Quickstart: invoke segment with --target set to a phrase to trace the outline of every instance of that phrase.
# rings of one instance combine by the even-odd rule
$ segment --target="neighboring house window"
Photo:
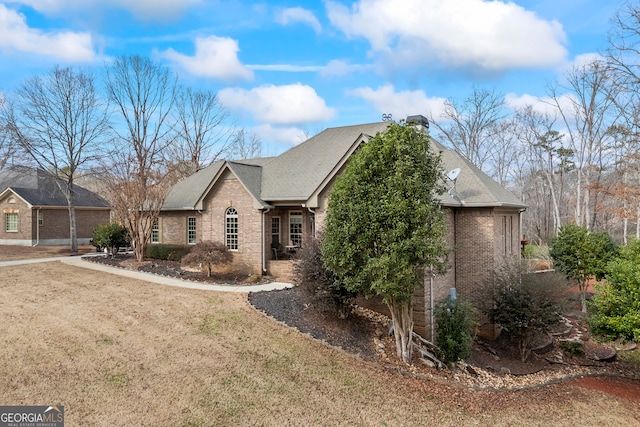
[[[160,234],[159,219],[156,219],[153,225],[151,235],[151,243],[160,243]]]
[[[502,219],[503,248],[504,254],[509,254],[513,253],[513,227],[512,229],[513,223],[513,216],[503,216]]]
[[[188,217],[187,222],[187,243],[190,244],[195,244],[196,242],[196,218],[194,217]]]
[[[271,241],[273,243],[281,243],[280,236],[280,217],[272,217],[271,226],[271,232],[272,236]]]
[[[225,216],[225,238],[226,246],[231,250],[238,250],[238,235],[239,231],[238,222],[238,213],[236,209],[230,206],[226,211]]]
[[[5,231],[8,232],[18,232],[18,222],[19,216],[18,218],[18,213],[12,212],[14,213],[5,213]]]
[[[44,224],[44,218],[43,213],[38,213],[38,226],[43,226]]]
[[[298,211],[293,211],[295,212],[290,212],[289,221],[289,237],[292,244],[295,245],[300,246],[302,242],[302,212]]]

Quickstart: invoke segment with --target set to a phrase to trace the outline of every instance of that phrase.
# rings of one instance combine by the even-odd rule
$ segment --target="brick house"
[[[322,227],[328,204],[328,196],[337,176],[343,171],[351,154],[372,136],[386,129],[388,122],[368,124],[330,128],[276,157],[234,161],[219,161],[176,184],[169,193],[153,233],[152,243],[195,243],[201,240],[222,241],[234,252],[234,268],[247,273],[281,276],[291,269],[291,261],[281,259]],[[441,197],[442,208],[446,211],[449,245],[451,249],[450,268],[446,275],[432,278],[426,274],[425,287],[416,292],[414,311],[416,332],[431,338],[431,314],[434,303],[449,294],[449,288],[456,288],[459,296],[474,299],[478,281],[490,276],[505,256],[518,256],[520,249],[520,215],[525,207],[520,200],[457,153],[445,148],[432,139],[433,149],[441,151],[445,170],[452,170],[457,177],[448,183],[450,191]],[[428,122],[423,116],[410,116],[407,121],[417,121],[417,125],[428,129]]]
[[[3,224],[0,234],[0,244],[28,246],[70,245],[70,228],[68,206],[65,196],[58,187],[53,176],[44,171],[25,167],[14,167],[0,172],[0,209],[3,215]],[[78,186],[74,186],[76,196],[75,205],[78,244],[89,244],[95,227],[100,224],[110,223],[110,206],[107,201],[95,193]]]

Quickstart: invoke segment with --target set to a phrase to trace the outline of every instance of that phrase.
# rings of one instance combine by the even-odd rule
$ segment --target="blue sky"
[[[276,155],[327,127],[380,121],[383,113],[391,113],[396,120],[415,114],[437,116],[445,98],[464,99],[475,86],[503,93],[510,106],[535,101],[546,95],[546,86],[559,78],[564,70],[606,49],[610,18],[623,2],[598,0],[523,0],[511,1],[453,0],[311,0],[258,2],[245,0],[0,0],[0,92],[11,92],[23,79],[45,72],[55,65],[99,66],[122,54],[142,54],[172,68],[186,84],[215,91],[241,127],[256,134],[264,143],[265,155]]]

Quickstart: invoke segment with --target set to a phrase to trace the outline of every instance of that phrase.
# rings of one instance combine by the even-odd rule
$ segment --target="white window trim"
[[[20,223],[19,214],[18,212],[5,212],[4,215],[4,226],[5,232],[10,233],[18,233],[19,231],[19,227]],[[9,223],[8,222],[9,215],[15,215],[16,221],[16,229],[11,231],[8,227]]]
[[[225,210],[224,221],[224,240],[225,244],[230,251],[239,251],[239,236],[240,232],[239,221],[239,215],[238,211],[235,207],[231,206]],[[229,218],[235,218],[235,233],[229,233]],[[235,235],[235,248],[231,246],[229,239]],[[235,214],[231,213],[230,215],[230,210],[234,210]]]
[[[192,245],[193,245],[197,243],[197,220],[195,216],[191,216],[187,217],[187,231],[186,236],[187,244]],[[190,229],[190,220],[193,220],[193,226],[194,224],[193,230]],[[191,231],[193,231],[193,241],[190,241],[190,235]]]

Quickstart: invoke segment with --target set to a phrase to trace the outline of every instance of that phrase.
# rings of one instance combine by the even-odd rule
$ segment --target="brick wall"
[[[194,216],[197,218],[196,223],[196,234],[197,238],[202,233],[198,233],[201,227],[198,227],[198,222],[200,215],[193,211],[186,212],[161,212],[159,220],[159,229],[160,243],[171,244],[187,244],[187,218],[190,216]]]
[[[431,272],[427,268],[424,278],[423,299],[414,301],[414,310],[416,311],[415,322],[417,326],[415,329],[417,333],[430,340],[436,339],[431,333],[432,328],[431,323],[433,313],[432,310],[432,304],[435,308],[436,303],[448,296],[450,288],[455,287],[456,275],[456,256],[454,226],[455,215],[452,209],[445,208],[445,215],[446,225],[448,232],[446,238],[449,251],[448,261],[449,267],[445,274],[432,276]],[[422,319],[418,319],[418,313],[421,313]],[[433,298],[430,296],[433,289]]]

